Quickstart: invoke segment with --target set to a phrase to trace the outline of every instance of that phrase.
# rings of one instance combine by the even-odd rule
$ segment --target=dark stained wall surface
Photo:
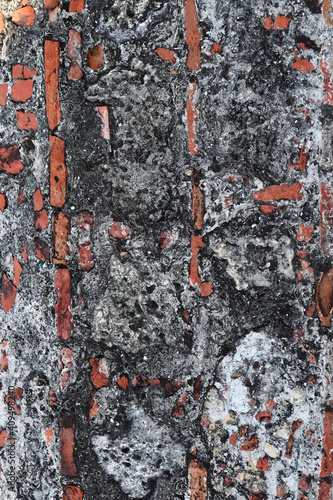
[[[333,147],[333,8],[330,0],[237,1],[233,0],[0,0],[0,421],[0,499],[55,500],[272,500],[278,498],[305,500],[333,499],[333,366],[331,312],[333,308]]]

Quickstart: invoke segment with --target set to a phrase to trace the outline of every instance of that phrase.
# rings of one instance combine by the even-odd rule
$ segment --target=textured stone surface
[[[333,493],[333,392],[332,388],[333,230],[332,126],[333,108],[333,8],[330,0],[294,0],[288,1],[150,0],[0,0],[0,264],[1,276],[0,341],[0,495],[4,500],[31,499],[271,500],[276,499],[331,500]]]

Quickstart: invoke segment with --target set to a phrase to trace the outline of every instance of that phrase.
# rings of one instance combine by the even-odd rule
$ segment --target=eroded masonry
[[[333,8],[330,0],[225,0],[0,0],[0,286],[0,498],[6,500],[124,500],[128,499],[165,500],[333,500],[333,348],[332,332],[333,282]]]

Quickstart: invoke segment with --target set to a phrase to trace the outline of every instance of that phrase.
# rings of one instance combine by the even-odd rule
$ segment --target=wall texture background
[[[178,500],[270,500],[278,498],[301,500],[333,500],[333,373],[331,311],[333,307],[333,149],[333,10],[330,0],[226,0],[0,0],[0,261],[1,299],[0,322],[0,496],[4,499],[123,500],[127,499]]]

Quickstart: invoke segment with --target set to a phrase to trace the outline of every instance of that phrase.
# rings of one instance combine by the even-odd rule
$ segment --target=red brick
[[[190,500],[207,500],[207,472],[203,464],[196,459],[192,459],[189,465],[188,472],[189,490]]]
[[[332,6],[331,0],[323,0],[322,5],[322,11],[323,17],[325,24],[330,25],[328,26],[333,26],[332,11],[333,11]]]
[[[143,375],[135,375],[135,376],[132,381],[133,386],[136,387],[155,386],[160,384],[160,380],[158,379],[150,379]]]
[[[322,325],[327,327],[330,326],[330,316],[333,306],[333,269],[331,269],[325,273],[321,273],[321,278],[318,284],[317,291],[317,307],[318,315]]]
[[[47,213],[45,209],[40,210],[42,211],[34,212],[34,219],[35,227],[37,231],[41,231],[47,228],[48,226],[48,217]]]
[[[75,485],[68,485],[64,486],[63,495],[63,499],[61,500],[83,500],[83,493],[80,487],[79,487]]]
[[[277,212],[276,211],[280,210],[279,208],[273,205],[260,205],[260,209],[264,214],[269,215],[273,215]]]
[[[110,235],[115,238],[122,239],[126,239],[130,231],[130,228],[122,223],[123,222],[113,222],[110,229]]]
[[[184,404],[186,403],[187,399],[187,393],[186,393],[180,398],[179,398],[172,413],[172,416],[176,418],[181,418],[184,414],[185,410],[184,409]]]
[[[302,224],[299,225],[299,230],[296,239],[298,240],[296,241],[306,242],[310,241],[311,238],[314,231],[314,227],[311,226],[307,227],[306,227]]]
[[[70,232],[70,215],[61,212],[56,216],[54,216],[53,221],[54,245],[54,255],[53,262],[58,265],[68,265],[70,256],[70,249],[68,244],[68,240]]]
[[[82,42],[80,33],[72,29],[69,32],[68,50],[68,54],[72,60],[70,68],[68,75],[68,78],[74,80],[78,80],[83,77],[83,73],[81,69],[81,55],[80,57],[81,44]]]
[[[201,283],[200,288],[201,292],[201,296],[203,297],[210,296],[213,292],[212,284],[210,281],[208,282]]]
[[[88,54],[89,65],[91,69],[95,70],[99,70],[103,68],[104,66],[104,61],[102,45],[100,44],[99,44],[89,49]]]
[[[85,6],[85,0],[71,0],[71,2],[69,8],[69,12],[76,12],[81,13]]]
[[[316,68],[315,67],[312,63],[305,59],[301,58],[299,58],[293,65],[294,68],[303,74],[306,74],[307,72],[312,70]]]
[[[0,195],[0,209],[3,213],[5,209],[6,207],[7,209],[7,201],[6,194],[2,193]]]
[[[169,244],[175,241],[176,241],[177,237],[170,231],[171,232],[164,233],[159,236],[158,237],[158,242],[160,246],[161,250],[162,249],[166,248]]]
[[[269,399],[265,404],[266,410],[268,411],[273,409],[277,404],[274,400],[275,399]]]
[[[299,488],[302,489],[309,489],[312,485],[311,477],[306,475],[303,475],[301,480],[299,484]]]
[[[5,29],[6,22],[4,17],[1,11],[0,12],[0,33],[3,33]]]
[[[198,26],[198,21],[195,3],[194,0],[186,0],[184,5],[185,25],[185,30],[186,42],[188,46],[188,52],[187,65],[189,69],[195,71],[199,70],[202,61],[201,58],[200,39],[201,37]]]
[[[20,276],[23,270],[23,269],[21,265],[16,256],[14,258],[14,274],[13,283],[16,287],[19,286],[20,280]]]
[[[190,263],[190,273],[189,282],[190,286],[195,286],[193,285],[197,284],[201,285],[201,280],[198,273],[198,254],[200,249],[204,247],[204,244],[202,240],[202,236],[191,235],[191,245],[192,255]]]
[[[42,240],[38,237],[35,237],[34,240],[36,250],[37,258],[43,261],[50,262],[50,249],[46,242]]]
[[[75,417],[70,415],[60,417],[60,454],[61,456],[60,473],[69,476],[77,476],[77,470],[74,461],[73,455],[75,443]]]
[[[300,427],[302,423],[302,419],[298,419],[298,420],[293,422],[292,427],[292,431],[287,443],[285,455],[283,455],[287,458],[291,459],[292,457],[292,448],[294,439],[294,435],[296,431]]]
[[[125,391],[127,391],[126,390],[128,386],[129,381],[129,377],[125,374],[124,374],[118,379],[116,379],[116,381],[117,385]]]
[[[109,382],[109,371],[107,363],[105,358],[100,358],[96,357],[98,358],[93,358],[89,360],[92,369],[91,372],[91,381],[95,388],[99,388],[107,386]]]
[[[70,340],[73,323],[72,325],[71,300],[71,276],[68,269],[57,269],[55,273],[54,283],[58,299],[55,307],[57,336],[66,341]]]
[[[89,423],[91,419],[95,417],[98,413],[99,407],[98,403],[94,398],[95,391],[92,391],[90,396],[89,403],[89,413],[87,421],[87,423]]]
[[[273,22],[271,17],[269,16],[262,20],[262,22],[264,26],[267,30],[272,30],[273,28]]]
[[[12,18],[12,22],[15,24],[22,26],[32,26],[34,25],[35,17],[35,12],[33,7],[31,6],[26,6],[16,10]]]
[[[60,351],[59,356],[59,369],[61,373],[60,374],[61,387],[63,390],[67,387],[68,387],[70,377],[73,366],[74,356],[75,358],[74,352],[69,348],[65,347]]]
[[[9,342],[5,341],[3,341],[2,344],[3,348],[0,351],[0,367],[1,371],[8,371],[8,354]]]
[[[197,80],[188,85],[187,89],[188,99],[186,105],[187,126],[188,140],[188,146],[190,153],[195,154],[200,154],[198,147],[196,138],[196,134],[198,126],[198,119],[197,98],[196,94],[197,86]]]
[[[89,271],[94,267],[95,263],[92,252],[91,243],[90,241],[85,241],[79,245],[79,250],[78,248],[79,256],[79,267],[85,271]]]
[[[46,106],[49,129],[54,130],[61,120],[60,100],[58,87],[59,67],[60,62],[59,47],[59,42],[55,41],[45,40],[45,73],[46,95]]]
[[[318,500],[332,500],[331,489],[332,491],[332,486],[331,479],[329,478],[326,480],[321,480],[319,483],[318,496]]]
[[[291,170],[295,168],[300,171],[305,171],[309,157],[309,153],[306,145],[304,144],[300,144],[298,140],[299,146],[299,157],[297,160],[296,164],[289,163],[289,169]]]
[[[162,47],[158,47],[154,52],[164,61],[166,61],[172,64],[173,64],[176,62],[175,55],[176,55],[175,51],[172,51],[168,49]]]
[[[323,446],[324,451],[323,452],[322,460],[320,478],[327,478],[332,477],[333,473],[333,411],[325,411],[324,421]]]
[[[34,70],[29,70],[28,66],[25,66],[21,64],[17,64],[12,66],[12,78],[15,79],[26,79],[31,78],[36,75],[36,71]]]
[[[256,420],[257,420],[260,422],[270,422],[272,417],[272,414],[269,412],[260,410],[255,416]]]
[[[59,0],[44,0],[44,8],[50,10],[54,9],[59,4]]]
[[[34,195],[33,199],[34,203],[34,211],[38,211],[42,210],[43,206],[43,198],[39,187],[35,192]]]
[[[36,130],[38,129],[38,123],[37,125],[36,115],[33,113],[26,113],[22,111],[16,111],[17,124],[20,131],[21,130],[27,130],[31,129]]]
[[[65,163],[65,141],[53,135],[50,138],[50,202],[52,206],[60,208],[65,204],[66,190],[67,169]]]
[[[101,135],[104,139],[109,140],[110,140],[110,133],[109,118],[109,114],[108,107],[106,106],[98,106],[97,108],[101,118],[102,126]]]
[[[18,147],[16,145],[12,146],[6,146],[0,147],[0,171],[5,171],[11,174],[16,174],[20,173],[23,168]]]
[[[254,199],[260,201],[275,201],[283,199],[291,199],[298,200],[302,199],[303,191],[303,185],[299,183],[296,183],[292,185],[283,184],[281,185],[273,185],[268,187],[264,190],[256,192],[253,195]]]
[[[261,492],[257,491],[253,493],[250,500],[267,500],[267,495]]]
[[[3,309],[7,314],[10,309],[11,309],[14,303],[16,297],[17,289],[15,285],[9,280],[5,273],[4,273],[2,278],[1,295],[1,301]]]
[[[15,102],[20,102],[24,103],[25,102],[32,97],[33,91],[33,80],[31,79],[27,79],[25,80],[19,80],[14,83],[11,90],[11,99]]]
[[[7,83],[5,84],[0,84],[0,105],[2,106],[6,106],[7,99],[8,93],[8,85]]]
[[[204,195],[200,187],[200,176],[197,172],[193,172],[192,177],[192,219],[195,230],[201,231],[203,227],[203,220],[205,212],[205,206]]]
[[[50,406],[54,406],[57,405],[57,400],[56,395],[54,389],[50,388],[49,393],[49,402]]]
[[[268,456],[267,456],[260,458],[257,460],[256,469],[260,471],[268,471],[270,467],[269,464],[269,460]]]
[[[22,257],[25,263],[29,262],[28,261],[28,257],[27,248],[24,240],[22,236],[21,240],[22,242]]]
[[[291,16],[289,17],[281,15],[278,15],[275,20],[274,27],[274,29],[283,29],[283,30],[287,29],[289,24],[291,20]]]
[[[258,447],[258,439],[256,434],[253,434],[241,445],[239,449],[243,451],[252,451]]]

